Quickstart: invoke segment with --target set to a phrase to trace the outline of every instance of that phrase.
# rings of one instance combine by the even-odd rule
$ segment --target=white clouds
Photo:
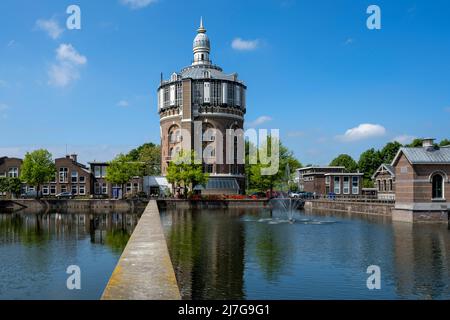
[[[120,3],[123,5],[127,6],[132,9],[135,10],[144,8],[156,2],[158,0],[120,0]]]
[[[66,62],[76,65],[83,65],[87,63],[87,59],[86,57],[79,54],[74,47],[70,44],[61,44],[59,48],[57,50],[57,56],[56,56],[59,61]]]
[[[45,32],[46,32],[49,37],[55,40],[59,38],[64,31],[59,25],[59,24],[54,18],[48,20],[40,19],[36,21],[36,28]]]
[[[61,44],[56,51],[56,58],[57,62],[51,65],[48,72],[49,80],[49,84],[56,87],[65,87],[69,85],[74,81],[80,79],[79,68],[87,63],[87,58],[79,54],[74,47],[70,44]]]
[[[260,43],[260,42],[258,39],[254,40],[244,40],[240,38],[235,38],[232,43],[232,47],[234,50],[243,51],[251,51],[255,50],[259,47]]]
[[[249,123],[248,126],[251,127],[256,127],[268,122],[272,121],[272,118],[268,116],[260,116],[254,121]]]
[[[339,140],[343,142],[351,142],[363,140],[378,137],[384,136],[386,134],[386,130],[383,126],[376,124],[361,124],[354,128],[347,130],[345,134],[335,137]]]
[[[130,103],[126,100],[122,100],[118,102],[117,105],[119,107],[125,108],[130,106]]]
[[[391,141],[396,141],[402,144],[408,144],[412,142],[413,140],[417,138],[417,137],[409,135],[401,135],[396,137]]]

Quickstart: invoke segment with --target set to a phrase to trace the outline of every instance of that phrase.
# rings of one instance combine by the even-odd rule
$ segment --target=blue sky
[[[406,142],[414,137],[430,136],[440,139],[450,136],[450,2],[445,0],[423,1],[404,0],[386,1],[330,0],[326,1],[276,0],[256,1],[220,0],[214,1],[148,0],[47,1],[1,0],[0,5],[0,93],[0,155],[22,156],[25,151],[40,147],[48,148],[55,156],[63,156],[66,152],[79,154],[82,161],[108,160],[118,153],[149,141],[159,143],[159,127],[156,91],[162,71],[166,77],[190,63],[192,59],[192,42],[202,15],[212,43],[212,60],[227,72],[238,72],[248,87],[246,124],[264,128],[280,128],[283,141],[303,163],[326,164],[340,153],[348,153],[357,158],[361,152],[371,147],[379,147],[396,138]],[[66,8],[73,3],[79,5],[82,13],[82,30],[66,29]],[[382,14],[382,30],[370,30],[366,28],[367,8],[371,3],[380,6]]]

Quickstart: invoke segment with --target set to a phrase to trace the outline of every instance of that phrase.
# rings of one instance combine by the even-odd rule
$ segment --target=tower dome
[[[201,17],[200,26],[197,31],[198,33],[194,40],[193,44],[193,48],[194,58],[193,65],[199,65],[204,64],[208,65],[211,64],[209,57],[210,51],[210,41],[206,33],[206,29],[205,29],[203,24],[203,20]]]

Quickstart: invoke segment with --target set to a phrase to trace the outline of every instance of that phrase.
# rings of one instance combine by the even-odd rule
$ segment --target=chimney
[[[422,140],[422,144],[423,148],[434,148],[434,143],[435,139],[433,138],[425,138]]]
[[[70,158],[73,160],[71,161],[78,162],[77,159],[77,154],[72,154],[71,156],[70,154]]]

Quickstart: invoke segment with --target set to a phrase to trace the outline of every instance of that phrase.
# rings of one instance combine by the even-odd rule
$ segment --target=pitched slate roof
[[[393,166],[396,162],[402,152],[411,164],[450,164],[450,148],[446,147],[440,148],[434,148],[432,147],[428,148],[420,147],[416,148],[404,147],[399,150],[399,152],[393,162]]]

